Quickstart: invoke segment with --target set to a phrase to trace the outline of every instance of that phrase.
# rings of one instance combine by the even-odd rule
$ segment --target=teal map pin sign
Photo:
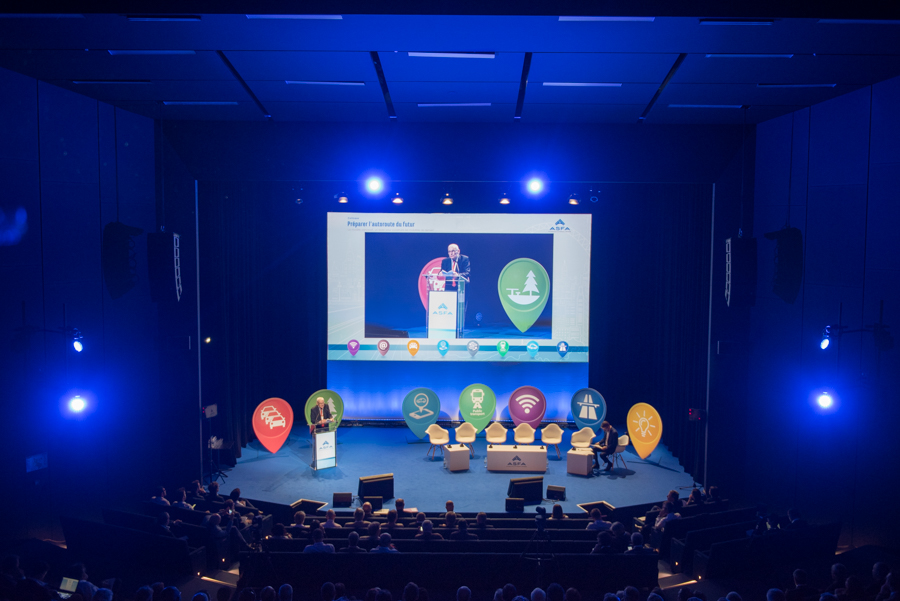
[[[440,411],[440,402],[438,396],[433,390],[426,388],[416,388],[408,393],[405,397],[402,404],[402,413],[407,424],[413,433],[420,439],[424,437],[429,426],[437,421]]]
[[[543,266],[536,261],[526,258],[518,258],[507,264],[502,270],[498,280],[498,291],[502,305],[508,316],[515,326],[524,334],[537,320],[548,301],[550,292],[550,278]]]
[[[449,350],[449,343],[445,340],[440,340],[437,345],[437,349],[442,357],[446,355]]]
[[[464,420],[476,427],[477,432],[481,432],[490,422],[494,416],[496,408],[496,395],[487,385],[476,383],[465,388],[460,395],[459,406],[460,413]]]
[[[533,358],[538,354],[540,348],[539,344],[535,341],[531,341],[526,345],[526,349],[529,355]]]
[[[504,357],[507,353],[509,349],[509,345],[507,341],[502,340],[497,343],[497,350],[501,357]]]

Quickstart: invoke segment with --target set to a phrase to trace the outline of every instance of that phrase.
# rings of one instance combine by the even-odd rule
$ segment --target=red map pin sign
[[[266,449],[273,453],[277,452],[284,443],[290,433],[293,422],[293,411],[290,405],[284,400],[280,398],[270,398],[257,405],[252,418],[253,429],[257,437]]]

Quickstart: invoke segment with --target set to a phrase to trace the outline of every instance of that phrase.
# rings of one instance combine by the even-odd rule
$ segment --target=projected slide
[[[328,359],[358,361],[521,361],[525,360],[587,362],[591,215],[403,214],[328,213]]]

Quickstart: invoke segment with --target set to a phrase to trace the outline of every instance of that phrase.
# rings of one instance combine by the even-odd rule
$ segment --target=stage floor
[[[310,468],[311,451],[309,434],[305,426],[295,428],[283,447],[275,454],[268,452],[256,441],[247,446],[236,466],[227,472],[228,478],[221,488],[226,492],[239,486],[244,497],[289,504],[301,498],[331,502],[333,492],[357,492],[359,477],[394,472],[395,496],[405,498],[407,508],[414,507],[424,511],[443,511],[446,500],[453,499],[457,511],[474,512],[480,511],[503,512],[509,479],[533,475],[520,472],[488,472],[485,465],[487,444],[482,433],[474,445],[475,453],[468,471],[450,472],[444,468],[440,450],[434,460],[425,456],[430,446],[427,441],[419,441],[406,427],[340,427],[337,432],[337,467],[316,472]],[[588,477],[566,474],[566,453],[570,447],[567,441],[575,430],[566,430],[560,450],[562,458],[558,460],[554,448],[548,448],[548,469],[544,475],[544,486],[553,485],[566,487],[567,500],[561,503],[567,513],[578,513],[577,503],[605,500],[615,507],[662,500],[669,490],[691,485],[692,480],[667,449],[660,445],[645,462],[630,448],[623,454],[629,469],[618,467],[601,475]],[[393,508],[393,501],[387,501],[384,507]],[[526,506],[526,513],[534,508]]]

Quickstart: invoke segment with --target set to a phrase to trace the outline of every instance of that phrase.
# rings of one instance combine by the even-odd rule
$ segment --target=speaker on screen
[[[352,503],[352,493],[348,492],[335,492],[333,494],[333,498],[332,507],[350,507]]]
[[[505,506],[507,512],[523,512],[524,510],[525,500],[521,498],[513,498],[507,497]]]
[[[394,498],[394,477],[393,473],[376,475],[364,477],[360,477],[357,495],[360,498],[368,496],[379,496],[385,499],[389,499]]]
[[[542,502],[543,498],[543,476],[530,477],[511,479],[508,488],[507,497],[522,498],[525,504],[537,504]]]
[[[178,302],[182,294],[182,287],[180,253],[180,238],[178,234],[166,232],[149,233],[147,237],[148,259],[148,270],[151,298],[152,302]]]
[[[757,276],[757,238],[727,238],[726,243],[726,266],[725,270],[726,280],[725,296],[727,307],[749,307],[755,305]]]
[[[124,224],[118,221],[109,223],[104,227],[102,240],[101,257],[102,272],[107,289],[112,299],[119,298],[132,289],[137,280],[135,248],[133,237],[143,233],[142,229]]]

